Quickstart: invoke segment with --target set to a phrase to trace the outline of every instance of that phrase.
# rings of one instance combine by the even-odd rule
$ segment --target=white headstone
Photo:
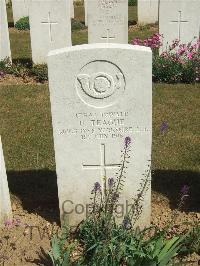
[[[5,0],[0,0],[0,60],[2,60],[8,57],[9,58],[11,59],[10,40],[9,39],[8,25],[7,16]]]
[[[88,28],[88,43],[120,43],[124,44],[128,43],[128,0],[114,0],[116,1],[110,0],[107,1],[103,0],[87,0],[87,6]]]
[[[12,0],[12,4],[13,16],[14,24],[21,18],[29,16],[29,9],[30,1],[32,0]]]
[[[81,221],[86,216],[86,204],[90,204],[90,193],[95,182],[103,182],[104,178],[113,177],[121,163],[121,151],[123,147],[125,137],[129,136],[132,140],[131,157],[127,171],[126,180],[122,197],[123,207],[132,203],[131,198],[137,194],[137,190],[151,159],[152,125],[152,54],[150,48],[121,44],[94,44],[71,47],[50,52],[48,60],[51,104],[56,162],[61,220],[66,213],[69,215],[65,216],[72,227]],[[150,220],[150,189],[145,197],[143,214],[140,220],[140,225],[148,225]]]
[[[141,24],[149,24],[158,22],[159,6],[159,0],[138,0],[138,5],[137,3],[138,9],[138,23]]]
[[[71,14],[71,18],[74,18],[74,1],[72,0],[70,0],[70,8],[71,12],[70,10]],[[69,0],[67,0],[67,1],[68,1]]]
[[[39,0],[32,0],[30,7],[30,32],[31,36],[32,58],[33,62],[37,64],[47,63],[47,55],[50,50],[57,49],[68,46],[71,46],[71,29],[70,6],[70,2],[65,0],[45,0],[47,1]]]
[[[172,41],[176,39],[180,40],[180,43],[186,44],[194,40],[194,37],[199,37],[200,25],[200,0],[160,0],[160,12],[159,31],[163,36],[163,46],[162,50],[166,50],[167,46],[172,44]]]
[[[12,213],[10,197],[8,185],[6,171],[5,164],[4,160],[3,151],[1,140],[1,136],[0,138],[0,226],[2,226],[6,220],[12,218]]]

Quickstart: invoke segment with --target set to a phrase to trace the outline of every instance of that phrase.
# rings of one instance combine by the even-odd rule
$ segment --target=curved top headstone
[[[131,203],[131,198],[136,194],[146,170],[150,166],[152,133],[152,53],[150,48],[121,44],[94,44],[90,45],[82,45],[49,52],[48,65],[50,93],[54,140],[61,219],[67,219],[70,225],[77,225],[87,214],[87,207],[90,202],[90,193],[96,181],[101,184],[110,177],[114,177],[121,164],[121,150],[123,149],[125,137],[130,137],[133,143],[130,154],[130,162],[128,167],[124,189],[121,199],[125,213],[127,204]],[[150,220],[150,189],[145,197],[143,213],[139,222],[141,226],[148,225]]]

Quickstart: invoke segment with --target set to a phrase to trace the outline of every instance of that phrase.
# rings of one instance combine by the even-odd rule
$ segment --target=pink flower
[[[193,53],[191,52],[187,54],[187,58],[190,59],[194,58],[193,57]]]
[[[8,219],[8,220],[5,221],[4,224],[6,227],[12,226],[13,224],[13,220]]]

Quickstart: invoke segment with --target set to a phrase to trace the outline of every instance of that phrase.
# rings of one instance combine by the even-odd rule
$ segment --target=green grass
[[[155,84],[154,87],[153,116],[153,164],[158,169],[176,169],[198,171],[199,169],[199,147],[200,149],[199,134],[200,126],[198,112],[197,112],[199,104],[199,94],[200,84],[196,85],[182,84],[173,85],[169,84]],[[160,127],[163,122],[167,123],[169,128],[162,135],[160,131]]]
[[[31,57],[30,33],[29,31],[19,31],[11,29],[10,32],[11,49],[12,53],[12,58],[15,59],[30,59]],[[87,30],[83,30],[85,31],[76,31],[72,32],[72,39],[73,45],[88,43],[88,35]],[[155,29],[143,29],[141,30],[139,29],[129,33],[129,43],[133,38],[138,37],[143,39],[152,35],[155,31]]]
[[[0,86],[0,96],[1,100],[0,115],[0,125],[1,123],[0,132],[2,138],[6,160],[6,165],[8,170],[37,169],[50,168],[54,165],[51,122],[48,87],[44,85],[15,85],[13,86]]]
[[[31,51],[30,36],[30,32],[28,31],[19,31],[12,29],[10,29],[10,38],[11,44],[12,58],[15,59],[31,59]],[[76,31],[72,32],[72,41],[73,45],[84,44],[88,43],[88,35],[87,30],[83,30],[81,31]],[[149,28],[146,28],[142,29],[138,29],[132,32],[129,32],[129,43],[133,38],[138,37],[143,39],[152,35],[156,30],[153,28],[147,29]]]
[[[132,40],[137,37],[137,38],[144,39],[151,36],[155,33],[158,32],[158,29],[154,27],[146,27],[142,28],[139,28],[131,32],[129,32],[129,44],[131,41]]]
[[[11,170],[26,169],[42,169],[46,168],[50,169],[54,169],[54,161],[53,144],[48,85],[20,85],[4,86],[0,85],[0,97],[1,101],[0,112],[0,132],[3,142],[7,169]],[[199,141],[198,136],[200,127],[198,121],[198,98],[200,86],[179,84],[175,85],[163,84],[154,84],[153,101],[153,166],[157,169],[185,170],[198,171],[199,167]],[[160,126],[164,121],[168,124],[169,128],[161,135]]]
[[[10,35],[11,48],[12,56],[13,59],[20,59],[24,60],[31,59],[31,51],[30,36],[30,32],[28,31],[20,31],[13,29],[11,29],[9,33]]]

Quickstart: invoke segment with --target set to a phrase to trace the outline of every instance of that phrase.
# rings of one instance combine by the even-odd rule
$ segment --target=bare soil
[[[59,232],[60,228],[59,226],[58,209],[49,209],[49,206],[46,206],[46,210],[42,210],[41,206],[37,206],[33,212],[29,212],[22,206],[22,202],[16,196],[12,196],[13,218],[16,224],[3,226],[5,227],[0,230],[0,265],[11,266],[18,265],[16,266],[43,265],[51,265],[47,255],[46,255],[50,247],[50,238],[53,233]],[[170,203],[168,198],[156,192],[153,192],[152,197],[152,224],[157,225],[162,228],[169,222],[171,217],[174,212],[170,207]],[[182,224],[185,222],[193,223],[199,221],[200,217],[200,212],[193,212],[177,211],[177,218],[175,223],[171,228],[171,234],[185,232],[190,228],[190,224]],[[181,265],[199,265],[200,261],[200,256],[196,254],[191,255],[183,258],[181,258]],[[176,259],[180,262],[180,257]]]

